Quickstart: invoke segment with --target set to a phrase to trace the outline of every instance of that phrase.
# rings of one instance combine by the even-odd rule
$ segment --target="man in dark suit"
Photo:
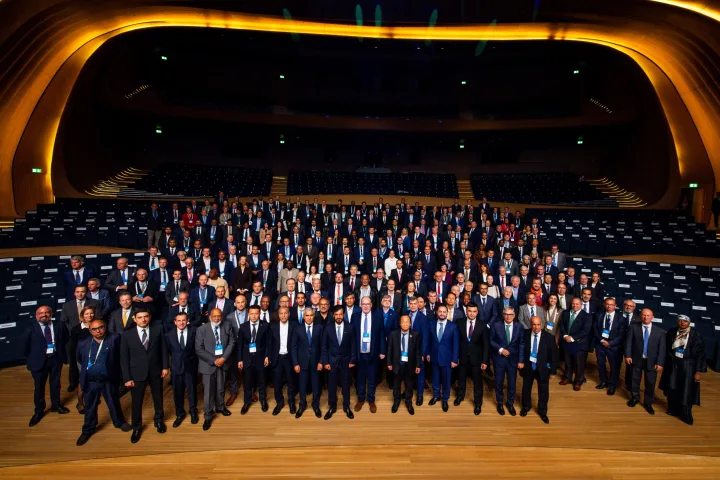
[[[356,314],[357,318],[353,320],[353,326],[356,333],[357,368],[356,373],[356,388],[358,399],[354,409],[356,413],[361,410],[366,400],[366,390],[370,413],[376,413],[377,409],[375,404],[376,378],[380,361],[385,359],[386,347],[384,324],[381,318],[372,314],[372,299],[366,296],[361,298],[360,303],[361,312]]]
[[[111,312],[108,327],[110,332],[122,334],[123,332],[132,328],[135,326],[134,318],[136,311],[133,307],[132,302],[132,296],[130,292],[124,291],[118,297],[119,308]]]
[[[435,312],[437,318],[428,325],[428,355],[432,371],[432,379],[433,397],[428,404],[432,406],[441,400],[443,412],[447,412],[449,408],[448,403],[450,392],[452,369],[457,367],[459,360],[459,350],[460,334],[456,323],[447,320],[448,308],[444,305],[440,305]]]
[[[215,298],[210,302],[209,306],[209,310],[216,308],[220,309],[222,313],[222,317],[225,318],[235,309],[233,303],[227,296],[226,290],[224,285],[218,285],[215,290]]]
[[[175,328],[166,330],[165,339],[171,359],[171,376],[176,417],[173,423],[174,428],[179,427],[186,416],[185,403],[185,392],[188,392],[188,405],[192,425],[199,422],[197,406],[197,385],[198,359],[195,349],[195,329],[190,326],[188,313],[176,313],[174,320]]]
[[[88,282],[88,287],[87,298],[90,300],[94,300],[98,302],[97,313],[98,317],[107,320],[109,314],[112,308],[112,300],[107,290],[100,288],[101,283],[99,279],[95,278],[91,278]]]
[[[616,309],[616,300],[609,297],[604,301],[604,309],[598,312],[594,324],[594,336],[597,342],[596,353],[600,383],[595,389],[608,388],[607,394],[611,396],[615,394],[624,347],[624,343],[628,325]],[[610,366],[610,376],[608,377],[606,365],[608,362]]]
[[[524,358],[526,362],[517,366],[521,369],[521,374],[523,378],[522,395],[522,408],[519,416],[525,417],[531,409],[531,393],[534,380],[538,382],[538,412],[541,420],[548,425],[547,409],[549,398],[549,382],[550,372],[557,368],[558,358],[558,352],[554,336],[543,329],[543,321],[539,316],[534,316],[530,318],[531,328],[523,332],[524,338]]]
[[[518,302],[513,296],[513,292],[512,287],[508,286],[503,289],[500,296],[496,300],[496,309],[499,318],[501,312],[508,307],[513,309],[517,316],[519,309]]]
[[[490,331],[488,327],[488,323],[479,317],[479,309],[476,303],[469,303],[466,308],[467,317],[458,320],[457,324],[460,336],[457,397],[453,405],[458,406],[464,400],[468,373],[472,376],[474,407],[474,414],[479,415],[481,411],[483,396],[482,371],[486,370],[489,363],[490,345]],[[488,303],[494,304],[490,300]]]
[[[622,314],[623,322],[626,323],[626,335],[632,323],[641,323],[640,316],[636,309],[636,303],[630,299],[626,299],[623,303],[623,309]],[[632,392],[632,372],[633,366],[626,363],[627,362],[621,362],[625,364],[625,373],[624,377],[625,389],[628,392]],[[624,351],[624,344],[623,349]]]
[[[560,381],[560,385],[566,385],[572,382],[574,391],[579,391],[582,385],[585,381],[585,370],[587,354],[590,348],[590,341],[592,326],[592,319],[589,314],[582,310],[582,301],[578,298],[573,298],[571,305],[571,309],[563,312],[560,327],[560,335],[564,343],[565,357],[565,377]]]
[[[199,310],[196,305],[189,303],[189,294],[185,292],[181,292],[178,297],[178,300],[174,306],[170,307],[167,318],[164,321],[164,329],[166,332],[175,329],[175,317],[180,313],[185,313],[188,317],[189,325],[195,328],[199,327],[202,324]]]
[[[401,400],[401,384],[404,384],[404,394],[406,407],[410,415],[414,415],[414,408],[412,404],[412,394],[416,377],[420,372],[420,366],[422,361],[421,335],[411,330],[411,321],[409,315],[402,315],[399,322],[400,328],[390,332],[387,346],[388,354],[387,359],[388,371],[393,373],[393,400],[392,413],[397,413]]]
[[[26,333],[24,350],[27,361],[27,368],[32,374],[34,385],[34,399],[35,411],[29,423],[31,427],[37,425],[45,414],[45,386],[49,378],[51,405],[51,411],[61,414],[68,414],[70,410],[62,405],[60,394],[60,384],[62,365],[68,363],[66,352],[66,347],[69,337],[68,329],[64,323],[52,321],[52,310],[47,306],[41,306],[36,311],[35,316],[36,322],[32,322]]]
[[[336,304],[333,308],[333,317],[334,323],[328,325],[324,328],[323,335],[321,362],[328,373],[328,402],[329,408],[324,417],[328,421],[337,410],[337,384],[339,375],[341,384],[343,397],[343,410],[349,419],[353,419],[354,415],[350,407],[350,387],[351,369],[355,366],[357,359],[355,336],[353,326],[343,321],[344,315],[344,307]]]
[[[197,307],[201,317],[201,322],[203,323],[207,321],[209,313],[209,304],[213,302],[215,298],[215,287],[208,285],[208,276],[204,274],[198,275],[198,285],[191,290],[189,300],[193,304]]]
[[[79,446],[83,446],[96,431],[98,421],[97,410],[102,396],[108,408],[113,425],[125,432],[129,432],[132,428],[126,421],[120,403],[118,386],[121,379],[120,359],[121,335],[108,332],[105,321],[100,319],[92,320],[89,328],[91,337],[86,337],[79,342],[74,360],[81,366],[80,375],[80,384],[84,394],[85,414],[82,432],[76,443]]]
[[[99,307],[99,302],[87,298],[87,285],[79,285],[74,288],[73,299],[66,302],[63,306],[61,312],[60,319],[66,326],[69,330],[76,326],[80,323],[79,313],[85,306],[89,306],[93,307],[97,316]],[[74,358],[74,352],[72,352],[72,358]]]
[[[88,281],[97,275],[92,267],[84,265],[85,258],[79,254],[71,257],[70,262],[71,270],[63,273],[66,290],[65,298],[70,301],[73,297],[75,286],[82,285],[87,286]]]
[[[271,336],[270,361],[272,369],[276,406],[272,413],[275,416],[279,414],[284,406],[285,402],[282,391],[283,381],[287,384],[289,410],[292,416],[296,413],[295,401],[296,391],[295,378],[293,374],[293,364],[290,351],[292,339],[297,322],[290,322],[290,311],[288,307],[284,306],[278,309],[278,321],[270,325]]]
[[[162,334],[162,329],[158,327],[150,328],[151,314],[146,311],[138,311],[135,315],[135,327],[125,331],[122,335],[121,346],[121,362],[122,374],[125,387],[131,389],[132,401],[132,422],[133,432],[131,438],[131,443],[138,443],[142,430],[142,408],[146,387],[150,386],[155,411],[154,424],[159,433],[165,433],[166,427],[163,421],[164,416],[163,405],[163,380],[168,374],[168,356],[167,347]]]
[[[116,269],[112,270],[105,281],[105,287],[112,295],[119,295],[123,290],[127,290],[128,283],[135,274],[135,269],[128,266],[128,259],[124,257],[121,257],[116,260]]]
[[[268,407],[266,393],[266,386],[264,368],[270,364],[271,336],[268,323],[260,321],[260,306],[253,305],[248,308],[248,320],[240,326],[236,344],[238,363],[238,368],[245,373],[244,390],[244,404],[241,410],[242,415],[247,413],[252,402],[252,391],[257,388],[262,411],[267,413]]]
[[[321,394],[320,379],[320,373],[322,369],[321,357],[322,349],[322,338],[323,326],[318,322],[314,322],[316,312],[311,308],[306,308],[303,313],[302,320],[291,340],[291,347],[290,351],[295,373],[299,375],[298,379],[299,407],[295,415],[299,419],[307,408],[307,402],[306,398],[308,381],[310,381],[313,395],[312,400],[312,408],[316,417],[321,418],[321,412],[319,406],[319,399]]]
[[[524,340],[524,328],[519,322],[515,321],[515,311],[506,307],[503,311],[503,322],[497,322],[490,326],[490,340],[493,363],[495,367],[495,389],[497,405],[497,410],[500,415],[505,415],[503,404],[503,384],[507,376],[507,390],[506,405],[511,416],[515,416],[514,402],[516,390],[516,379],[519,366],[524,362],[525,349]]]
[[[128,285],[128,290],[133,296],[133,304],[136,309],[146,309],[151,315],[155,312],[154,301],[159,295],[159,286],[153,281],[148,278],[148,272],[144,269],[138,269],[133,279],[131,279]],[[156,321],[162,321],[159,317]]]
[[[474,295],[472,301],[478,307],[478,314],[477,319],[483,322],[487,325],[491,324],[498,320],[499,315],[498,314],[499,309],[496,300],[488,295],[488,285],[485,283],[481,283],[479,287],[479,295]]]
[[[630,408],[640,403],[640,384],[644,374],[644,396],[642,404],[648,413],[654,415],[652,404],[655,398],[655,387],[658,373],[662,372],[666,357],[666,347],[665,330],[653,324],[654,313],[648,308],[641,310],[641,323],[632,323],[626,336],[624,356],[626,364],[633,365],[632,390],[632,397],[627,404]]]
[[[232,326],[229,322],[224,321],[220,309],[212,309],[208,316],[209,322],[196,329],[196,336],[194,346],[198,359],[198,369],[203,377],[204,403],[204,417],[203,430],[207,432],[211,427],[212,419],[216,413],[220,413],[224,416],[230,416],[231,412],[226,407],[224,398],[225,392],[225,374],[231,368],[235,368],[234,364],[229,366],[229,360],[232,356],[236,341]]]

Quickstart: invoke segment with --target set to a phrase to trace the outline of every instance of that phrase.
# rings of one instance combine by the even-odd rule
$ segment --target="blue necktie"
[[[440,329],[438,335],[438,341],[441,341],[444,331],[444,327],[443,323],[440,323]]]
[[[311,344],[312,340],[311,327],[309,324],[307,327],[307,335],[308,343]]]
[[[80,272],[76,270],[75,273],[75,280],[78,285],[82,284],[81,283],[81,278],[79,273]]]
[[[122,279],[123,284],[127,283],[127,281],[124,270],[122,271],[121,272],[121,281]]]
[[[218,331],[218,327],[215,327],[214,329],[214,333],[216,341],[216,345],[218,345],[220,344],[220,340]]]
[[[532,353],[535,354],[535,358],[537,359],[538,336],[538,335],[539,334],[533,334],[534,338],[533,342]],[[537,366],[537,362],[531,362],[532,370],[536,370]]]
[[[368,330],[368,315],[366,314],[364,316],[363,337],[367,332]],[[368,352],[369,342],[362,342],[363,346],[363,352],[366,353]]]
[[[340,346],[342,339],[341,334],[341,330],[340,326],[337,326],[337,337],[338,343]]]
[[[649,328],[648,326],[644,326],[643,345],[643,357],[647,357],[648,351],[649,332]]]

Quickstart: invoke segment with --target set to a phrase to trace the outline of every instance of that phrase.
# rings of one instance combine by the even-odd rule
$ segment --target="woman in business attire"
[[[228,224],[228,220],[232,220],[232,216],[229,212],[229,208],[227,207],[223,207],[223,211],[219,216],[218,222],[219,220],[220,225],[224,226]]]
[[[487,277],[491,275],[488,267],[487,264],[481,263],[479,264],[480,268],[479,283],[487,283]]]
[[[545,322],[543,329],[552,335],[555,339],[557,345],[562,349],[562,342],[560,342],[560,323],[563,313],[563,309],[558,306],[558,297],[556,293],[551,293],[546,299],[545,304],[541,307],[544,309],[545,317]],[[551,374],[555,375],[558,369],[554,369]],[[564,358],[564,353],[558,358]]]
[[[403,296],[402,309],[402,315],[406,314],[409,310],[409,300],[417,296],[415,285],[413,281],[407,283],[406,289]]]
[[[80,315],[81,322],[71,329],[69,343],[72,348],[68,348],[68,351],[75,352],[80,341],[90,336],[89,326],[96,317],[96,313],[94,307],[90,306],[86,306],[81,310]],[[76,390],[77,398],[76,408],[79,414],[84,414],[85,408],[83,397],[83,392],[79,384]],[[70,358],[68,362],[76,362],[76,358]],[[78,370],[82,370],[82,365],[78,364]]]
[[[491,275],[487,275],[485,283],[487,283],[488,287],[488,296],[493,297],[491,298],[496,299],[500,297],[500,293],[499,288],[498,286],[494,284],[494,277]]]

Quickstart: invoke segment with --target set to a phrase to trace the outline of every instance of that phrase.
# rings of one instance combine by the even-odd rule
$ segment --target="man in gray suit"
[[[224,401],[225,374],[230,364],[228,360],[235,348],[235,336],[230,322],[223,322],[222,311],[216,308],[210,311],[209,317],[210,322],[198,328],[196,335],[195,347],[199,362],[199,371],[203,376],[204,399],[204,419],[203,430],[208,431],[215,412],[220,412],[224,416],[230,416],[231,412],[226,407]]]
[[[551,248],[550,256],[552,257],[552,265],[556,266],[559,271],[564,271],[567,265],[566,258],[566,254],[559,252],[559,248],[557,244],[553,244]]]
[[[653,324],[654,313],[649,309],[642,309],[641,314],[641,323],[630,323],[625,342],[625,361],[627,365],[632,365],[632,396],[627,405],[634,408],[640,401],[640,382],[643,375],[645,388],[643,406],[649,414],[654,415],[652,404],[655,398],[655,387],[658,373],[662,372],[666,354],[665,330],[658,326]]]
[[[526,295],[526,304],[519,307],[518,321],[522,324],[525,330],[531,329],[531,319],[534,315],[540,317],[542,321],[542,327],[544,330],[546,322],[544,309],[536,305],[536,296],[533,292]]]

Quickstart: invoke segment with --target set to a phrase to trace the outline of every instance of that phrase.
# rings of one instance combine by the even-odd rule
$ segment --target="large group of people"
[[[73,256],[66,274],[67,300],[56,320],[50,307],[40,307],[26,341],[27,366],[35,383],[35,411],[29,426],[37,425],[45,414],[45,387],[49,381],[51,412],[70,413],[60,400],[61,366],[69,365],[69,391],[77,393],[77,410],[85,415],[78,446],[86,443],[96,430],[100,397],[104,398],[114,426],[130,434],[133,444],[141,438],[143,400],[148,386],[154,403],[154,427],[164,434],[163,387],[167,379],[172,385],[176,428],[189,416],[192,424],[199,423],[198,388],[203,392],[203,430],[209,430],[217,413],[227,417],[243,386],[242,416],[257,402],[262,412],[269,411],[267,386],[273,388],[275,405],[271,413],[278,416],[286,406],[297,419],[310,407],[316,417],[330,419],[338,409],[337,388],[341,388],[343,413],[351,419],[366,406],[371,413],[377,412],[376,390],[384,381],[392,392],[392,414],[403,404],[411,416],[429,392],[429,402],[447,412],[453,391],[455,407],[464,402],[470,376],[474,415],[482,413],[484,379],[494,383],[497,413],[514,415],[517,377],[522,376],[521,417],[532,411],[531,390],[537,382],[537,414],[547,424],[550,377],[578,392],[583,387],[588,353],[596,352],[599,380],[597,387],[612,397],[620,386],[630,393],[629,408],[640,404],[652,415],[657,379],[668,400],[667,412],[692,425],[692,406],[698,403],[700,374],[706,371],[705,344],[686,316],[678,316],[676,328],[664,331],[647,308],[637,312],[635,302],[607,297],[600,272],[578,274],[555,244],[546,252],[539,245],[539,221],[487,203],[430,207],[383,203],[352,205],[258,199],[249,204],[232,203],[221,192],[215,202],[176,204],[162,212],[154,202],[147,213],[148,252],[138,266],[121,257],[103,282],[81,256]],[[128,424],[118,399],[128,391],[131,398],[131,420]],[[327,394],[325,415],[320,408],[324,389]],[[624,364],[624,385],[618,384]],[[351,386],[357,399],[351,407]]]

